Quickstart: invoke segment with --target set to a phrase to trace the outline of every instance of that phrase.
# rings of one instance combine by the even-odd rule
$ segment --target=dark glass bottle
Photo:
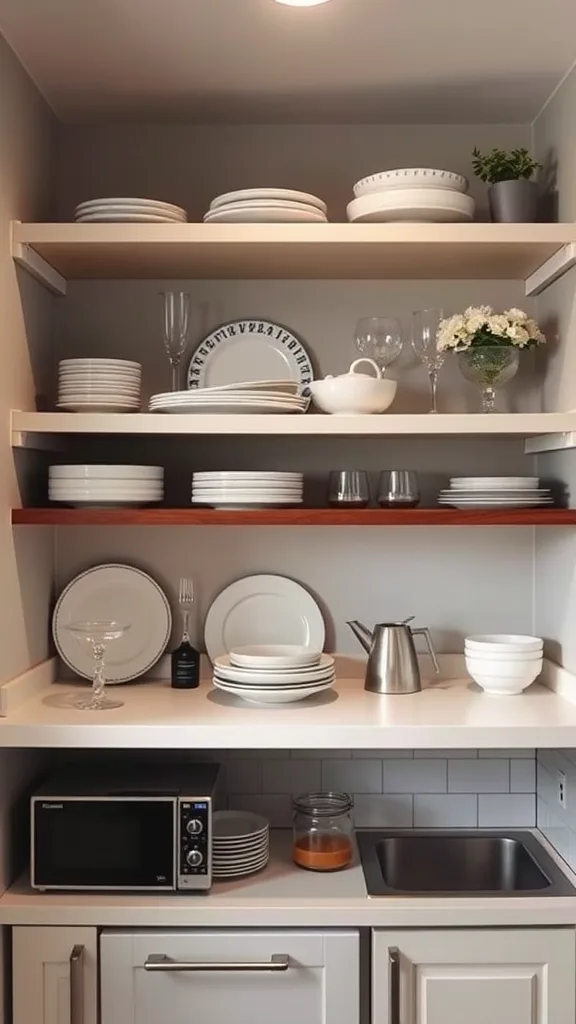
[[[186,689],[198,688],[200,679],[200,654],[190,643],[186,635],[179,646],[171,654],[171,684],[173,688]]]

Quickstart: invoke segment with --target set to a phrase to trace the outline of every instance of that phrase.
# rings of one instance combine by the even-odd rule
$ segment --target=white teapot
[[[355,360],[347,373],[337,376],[328,375],[323,379],[311,383],[310,390],[315,406],[323,412],[342,415],[376,414],[384,412],[393,402],[397,389],[397,381],[383,378],[380,368],[373,360],[365,357]],[[375,376],[356,371],[363,364],[368,364],[375,372]]]

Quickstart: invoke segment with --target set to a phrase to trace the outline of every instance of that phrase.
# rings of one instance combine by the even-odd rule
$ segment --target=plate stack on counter
[[[81,464],[77,465],[54,465],[49,467],[49,497],[51,501],[68,504],[77,507],[136,507],[161,502],[164,496],[164,471],[162,467],[133,465],[96,465]]]
[[[298,395],[298,382],[288,380],[270,380],[223,385],[177,392],[162,393],[151,396],[149,408],[151,412],[187,414],[191,413],[234,414],[244,413],[261,414],[290,414],[307,412],[310,400]]]
[[[140,363],[118,359],[93,358],[76,358],[62,360],[59,365],[58,399],[57,408],[64,411],[81,412],[135,412],[140,411],[142,367]]]
[[[440,492],[438,500],[439,505],[455,507],[459,509],[488,509],[533,507],[554,505],[554,500],[549,488],[540,488],[538,477],[464,477],[450,479],[450,487]]]
[[[212,822],[213,836],[213,857],[212,866],[214,879],[221,879],[237,877],[253,874],[261,870],[267,865],[269,858],[269,823],[266,818],[255,813],[229,810],[214,811]]]
[[[193,475],[191,501],[193,505],[205,505],[219,509],[248,509],[288,507],[301,504],[303,500],[303,473],[283,472],[229,471],[227,472],[200,472]]]
[[[144,223],[187,223],[187,213],[182,207],[160,201],[142,198],[126,197],[110,197],[96,199],[80,203],[75,210],[75,222],[90,223],[129,222]]]
[[[335,667],[333,657],[308,648],[289,645],[252,645],[231,650],[228,656],[217,657],[214,661],[213,685],[217,688],[250,703],[264,705],[285,704],[298,702],[332,687],[335,681]]]
[[[347,208],[348,220],[352,222],[381,222],[398,221],[421,222],[454,222],[471,221],[474,215],[475,205],[473,198],[467,194],[468,182],[465,177],[454,172],[430,168],[401,168],[375,173],[358,181],[354,186],[354,198]]]
[[[327,223],[327,206],[322,200],[313,195],[298,191],[279,188],[255,188],[240,190],[217,196],[204,216],[205,223],[276,223],[283,222],[306,223]]]

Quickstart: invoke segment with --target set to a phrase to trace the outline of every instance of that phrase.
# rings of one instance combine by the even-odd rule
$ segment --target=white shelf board
[[[194,223],[173,225],[33,223],[13,222],[12,255],[39,277],[37,258],[43,259],[47,286],[51,286],[46,265],[62,279],[162,279],[220,278],[249,279],[527,279],[564,247],[576,241],[575,224],[414,224],[410,223],[370,224],[335,223],[312,225],[284,224],[215,225]]]
[[[126,414],[43,413],[12,411],[11,440],[13,447],[34,447],[45,444],[45,435],[56,437],[69,434],[156,436],[193,435],[251,435],[349,437],[391,437],[412,436],[431,437],[454,436],[527,436],[576,432],[576,412],[568,413],[470,414],[402,414],[364,415],[345,417],[316,414],[296,415],[215,415],[197,414],[169,415],[149,413]]]
[[[534,685],[521,696],[497,699],[485,694],[467,679],[443,677],[437,682],[427,682],[422,692],[409,696],[383,696],[365,691],[362,679],[337,675],[335,691],[310,698],[303,704],[269,709],[252,706],[213,690],[207,681],[194,691],[177,691],[164,682],[150,682],[121,687],[124,707],[95,716],[66,705],[63,700],[74,690],[74,683],[54,683],[25,702],[0,722],[0,747],[132,749],[416,749],[576,747],[576,703],[541,685]],[[570,680],[563,692],[574,692],[574,683]]]

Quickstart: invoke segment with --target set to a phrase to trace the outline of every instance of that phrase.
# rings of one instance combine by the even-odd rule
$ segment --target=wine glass
[[[179,376],[181,359],[187,344],[190,323],[191,301],[189,294],[182,292],[162,292],[163,302],[163,334],[164,344],[169,360],[172,372],[172,392],[179,391]]]
[[[430,413],[434,414],[438,413],[437,402],[437,384],[439,372],[445,360],[445,352],[437,350],[437,333],[440,322],[444,315],[441,309],[425,309],[412,313],[412,347],[420,362],[426,367],[429,377],[431,397],[431,406]]]
[[[362,355],[373,359],[382,371],[400,355],[403,345],[401,326],[396,318],[378,316],[359,319],[356,328],[356,346]]]
[[[104,662],[107,645],[123,636],[130,626],[113,621],[79,621],[72,623],[66,627],[80,642],[86,642],[91,648],[94,663],[92,691],[89,696],[80,695],[74,698],[74,706],[81,710],[90,710],[97,711],[118,708],[124,706],[124,701],[108,697],[105,688],[105,667]]]

